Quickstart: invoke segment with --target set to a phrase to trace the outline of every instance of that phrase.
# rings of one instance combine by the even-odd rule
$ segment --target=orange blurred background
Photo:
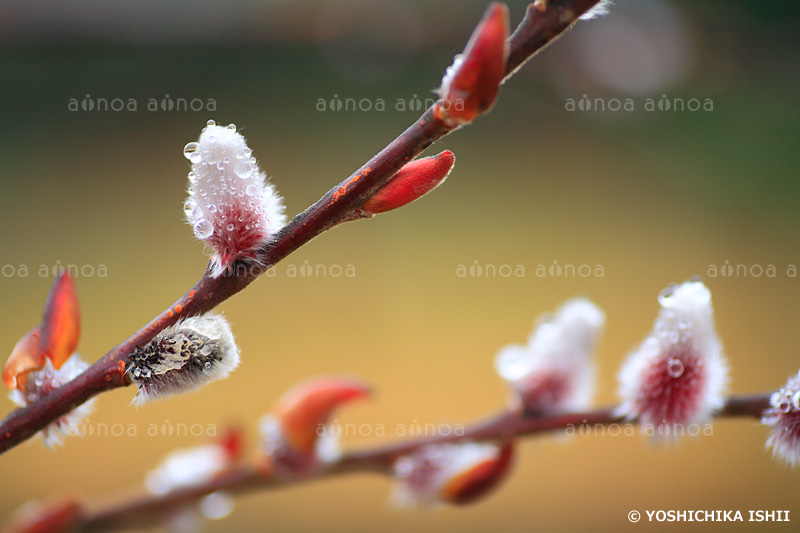
[[[376,429],[345,438],[345,448],[392,440],[400,426],[475,420],[502,407],[507,392],[492,368],[499,347],[528,338],[535,317],[574,295],[586,295],[606,310],[607,328],[600,347],[597,406],[616,402],[616,370],[651,327],[661,288],[699,273],[712,291],[719,331],[732,367],[732,393],[777,390],[798,368],[798,258],[797,59],[797,8],[739,2],[619,1],[606,18],[580,24],[506,84],[492,113],[433,146],[426,155],[450,148],[458,160],[447,182],[427,198],[393,213],[339,227],[302,248],[221,308],[233,325],[244,362],[231,378],[189,395],[135,409],[132,388],[101,395],[89,423],[95,435],[70,439],[55,452],[29,441],[0,458],[0,518],[29,500],[70,493],[93,499],[135,486],[170,450],[195,444],[229,424],[243,424],[255,449],[257,421],[279,394],[298,380],[321,373],[357,373],[375,386],[375,399],[337,412],[337,421]],[[237,125],[294,215],[361,165],[416,118],[415,102],[429,97],[486,6],[483,2],[319,2],[295,2],[155,5],[80,3],[67,13],[55,3],[38,15],[19,3],[0,20],[0,99],[5,125],[0,131],[0,294],[6,306],[0,326],[0,351],[9,351],[37,321],[57,266],[74,264],[83,318],[79,354],[93,362],[185,292],[202,272],[207,260],[181,215],[188,165],[181,152],[210,118]],[[641,436],[525,439],[513,476],[499,491],[470,508],[399,512],[385,505],[390,482],[377,476],[353,476],[242,497],[230,517],[207,524],[206,531],[288,531],[659,530],[657,523],[628,524],[628,511],[789,509],[798,521],[797,476],[763,451],[767,432],[753,420],[722,420],[711,435],[657,448]],[[693,529],[790,531],[791,524],[694,524]],[[100,99],[136,101],[136,110],[100,111],[81,106]],[[164,111],[161,100],[205,101],[200,111]],[[360,110],[330,110],[336,98],[361,103]],[[676,112],[674,105],[694,99],[705,108]],[[510,2],[513,23],[520,21],[525,2]],[[551,274],[555,265],[572,265],[577,275]],[[314,276],[290,275],[308,263]],[[718,272],[727,264],[740,267],[727,277]],[[490,266],[512,276],[486,276]]]

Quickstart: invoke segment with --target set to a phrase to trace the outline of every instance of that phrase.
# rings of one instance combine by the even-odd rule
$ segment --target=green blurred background
[[[337,421],[387,427],[386,436],[356,435],[344,439],[347,448],[393,439],[398,425],[470,421],[499,409],[507,392],[493,371],[493,356],[500,346],[526,339],[536,316],[574,295],[587,295],[607,312],[607,328],[599,353],[598,406],[615,402],[616,370],[647,332],[657,311],[656,294],[668,284],[700,273],[713,291],[718,327],[732,367],[732,392],[749,393],[779,388],[798,367],[798,250],[798,6],[788,2],[620,0],[607,18],[582,24],[527,65],[504,89],[491,114],[433,146],[428,153],[451,149],[457,164],[446,184],[423,200],[396,212],[337,228],[299,250],[265,277],[220,307],[233,324],[244,361],[231,378],[190,395],[134,409],[132,388],[99,397],[90,426],[107,434],[70,439],[55,452],[30,441],[0,458],[0,517],[32,499],[67,493],[94,498],[142,484],[143,475],[171,450],[203,442],[204,435],[148,435],[150,427],[221,429],[232,422],[247,427],[249,449],[256,447],[256,422],[278,395],[299,379],[322,373],[356,373],[375,385],[375,399],[337,413]],[[294,215],[348,175],[410,124],[420,113],[395,107],[429,97],[486,6],[480,1],[399,2],[241,1],[226,3],[31,2],[4,6],[0,19],[0,151],[1,351],[7,352],[39,319],[54,267],[75,264],[83,317],[79,353],[92,362],[163,309],[198,279],[207,261],[181,216],[188,165],[181,152],[210,118],[238,125]],[[639,436],[525,439],[511,479],[489,498],[467,509],[397,512],[385,505],[390,483],[377,476],[351,476],[240,498],[230,518],[207,524],[207,531],[276,531],[657,530],[660,524],[628,524],[627,511],[651,509],[791,509],[793,524],[691,524],[691,529],[789,531],[800,519],[797,476],[763,451],[766,431],[750,419],[716,423],[712,436],[658,448]],[[206,102],[200,111],[150,110],[147,103],[181,98]],[[80,107],[87,100],[133,99],[138,109],[115,112]],[[709,109],[676,111],[659,109],[661,100],[696,99]],[[337,97],[355,99],[369,110],[318,110]],[[591,275],[536,275],[557,263]],[[487,265],[506,273],[522,265],[525,275],[487,277]],[[525,2],[510,2],[513,25],[523,16]],[[712,275],[727,263],[739,267],[732,276]],[[289,275],[308,263],[320,275]],[[597,111],[600,101],[634,110]],[[586,95],[593,108],[569,110]],[[350,266],[355,276],[334,275]]]

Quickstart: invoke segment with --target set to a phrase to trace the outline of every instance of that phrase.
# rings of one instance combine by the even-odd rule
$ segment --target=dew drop
[[[235,228],[235,226],[233,223],[229,223],[226,227],[226,228],[228,232],[232,232]]]
[[[236,131],[237,128],[236,128],[235,124],[232,123],[227,126],[227,129],[232,131]]]
[[[249,147],[245,147],[243,151],[243,152],[245,158],[249,158],[251,156],[252,152],[252,151]]]
[[[777,409],[783,413],[787,413],[791,411],[792,405],[789,401],[782,400],[778,406]]]
[[[214,231],[214,227],[212,223],[205,219],[201,217],[194,225],[193,230],[196,237],[201,240],[206,239],[212,235]]]
[[[770,400],[770,404],[773,408],[777,408],[779,405],[781,400],[781,396],[782,396],[780,392],[775,392],[771,395]]]
[[[218,210],[217,206],[214,204],[212,204],[208,206],[208,212],[212,214],[216,213]]]
[[[196,142],[190,142],[185,145],[183,152],[184,156],[188,159],[192,160],[191,159],[192,154],[196,153],[198,148],[198,143]]]
[[[211,144],[215,144],[217,140],[216,137],[217,136],[211,135],[208,138],[208,142]]]
[[[184,203],[184,212],[187,218],[192,218],[197,208],[195,201],[190,199]]]
[[[216,122],[212,119],[213,120],[208,120],[206,124],[208,125],[206,126],[215,126],[216,124]]]
[[[246,187],[245,192],[247,196],[254,196],[258,192],[258,188],[255,184],[251,184]]]
[[[242,179],[248,179],[252,173],[252,168],[251,164],[247,161],[241,160],[236,163],[234,167],[234,171],[237,176]]]
[[[795,408],[796,409],[800,410],[800,390],[793,395],[792,402]]]
[[[212,367],[212,363],[210,361],[206,361],[204,364],[204,368],[209,369]]]
[[[220,161],[216,164],[216,168],[221,171],[224,170],[225,166],[225,165],[224,161]]]
[[[201,154],[198,152],[194,152],[190,154],[189,159],[191,163],[195,164],[199,164],[202,158]]]
[[[212,352],[213,350],[211,346],[207,344],[205,344],[199,351],[200,355],[205,356],[209,356]]]
[[[674,358],[670,358],[667,362],[667,372],[670,377],[674,378],[678,378],[682,376],[684,372],[684,365],[682,361]]]
[[[674,294],[679,285],[675,284],[672,284],[661,291],[658,297],[659,304],[663,307],[668,307],[671,305]]]

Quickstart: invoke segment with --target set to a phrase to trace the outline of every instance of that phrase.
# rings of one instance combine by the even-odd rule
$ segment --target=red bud
[[[51,361],[56,370],[73,354],[77,346],[80,329],[80,315],[76,290],[70,274],[66,271],[53,283],[45,307],[41,336],[41,343],[46,355]]]
[[[9,389],[20,388],[26,373],[43,369],[45,365],[45,358],[49,358],[54,368],[58,370],[76,349],[80,330],[80,316],[75,286],[69,274],[65,271],[56,279],[51,288],[45,305],[43,323],[31,330],[16,344],[3,369],[2,380]]]
[[[287,391],[275,404],[273,412],[283,429],[286,438],[295,450],[305,453],[313,453],[318,434],[319,427],[327,422],[332,411],[341,404],[352,400],[367,397],[370,392],[369,387],[356,379],[336,376],[323,376],[302,382]]]
[[[459,505],[469,504],[481,498],[497,486],[505,477],[510,465],[514,448],[513,442],[508,441],[500,450],[496,457],[488,459],[453,477],[448,482],[442,489],[441,496],[444,501]]]
[[[45,356],[40,344],[40,332],[41,326],[36,326],[17,342],[3,369],[2,378],[6,386],[10,389],[19,388],[22,384],[24,376],[29,372],[42,369],[45,365]]]
[[[483,18],[474,31],[464,51],[448,69],[439,92],[442,99],[436,106],[435,111],[438,118],[451,126],[455,126],[471,122],[475,117],[487,111],[495,101],[499,88],[505,73],[508,51],[506,42],[509,32],[509,18],[507,5],[500,3],[493,3],[488,8]]]
[[[374,194],[363,206],[363,210],[368,213],[375,214],[392,210],[405,205],[425,195],[444,182],[454,165],[455,158],[453,153],[449,151],[445,151],[435,156],[418,159],[410,162],[400,169],[388,183]]]

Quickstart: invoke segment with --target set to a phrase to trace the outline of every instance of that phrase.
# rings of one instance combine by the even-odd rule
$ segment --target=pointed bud
[[[683,426],[708,422],[716,411],[724,405],[724,391],[727,380],[727,366],[720,341],[715,330],[710,290],[698,279],[693,279],[682,284],[669,287],[659,295],[660,313],[648,338],[630,355],[620,371],[620,394],[623,400],[618,414],[639,419],[642,424],[653,427],[653,434],[660,437],[681,435]]]
[[[400,457],[395,461],[393,474],[396,480],[391,499],[398,506],[430,506],[439,503],[448,503],[458,505],[471,503],[481,498],[497,486],[505,477],[509,469],[513,453],[513,444],[509,442],[500,447],[494,444],[468,442],[452,444],[435,444],[424,446],[407,456]]]
[[[13,349],[11,354],[5,364],[2,377],[5,384],[9,389],[15,389],[21,387],[26,375],[30,372],[44,368],[46,359],[44,350],[41,345],[40,338],[41,326],[36,326],[20,339]]]
[[[403,206],[425,195],[443,183],[454,166],[455,157],[451,151],[445,151],[435,156],[418,159],[410,162],[401,168],[388,183],[374,194],[363,206],[363,211],[370,214],[383,213]]]
[[[40,340],[45,351],[45,355],[51,360],[54,368],[58,369],[73,353],[77,347],[80,331],[80,314],[75,286],[68,272],[64,271],[55,281],[48,296],[46,304]]]
[[[498,352],[495,362],[496,371],[511,387],[514,393],[510,407],[532,413],[574,411],[589,408],[594,388],[595,371],[592,359],[605,321],[604,312],[587,299],[574,299],[566,302],[552,315],[544,315],[540,317],[527,345],[509,345]]]
[[[89,367],[74,351],[77,345],[80,328],[80,316],[75,288],[70,275],[65,271],[53,283],[45,305],[43,322],[27,333],[16,345],[3,370],[3,382],[11,389],[10,398],[17,405],[24,407],[39,400],[84,372]],[[78,423],[91,412],[93,402],[89,401],[57,419],[42,430],[43,442],[49,447],[62,444],[64,434],[80,434],[77,428]]]
[[[260,423],[262,435],[262,452],[268,469],[274,474],[283,477],[306,473],[315,469],[321,461],[334,460],[338,455],[336,432],[327,426],[328,420],[337,407],[347,402],[367,397],[370,393],[370,388],[358,379],[338,376],[323,376],[304,381],[294,386],[279,399],[274,406],[271,414],[263,417]]]
[[[441,99],[436,105],[434,112],[438,118],[453,127],[471,122],[474,118],[488,110],[494,102],[505,73],[508,52],[507,39],[509,31],[508,12],[507,5],[500,3],[493,3],[488,8],[483,18],[473,33],[463,53],[457,56],[452,66],[448,68],[439,91]]]
[[[198,141],[187,144],[183,154],[192,162],[192,170],[189,174],[189,197],[185,205],[185,212],[188,223],[192,225],[195,236],[213,249],[212,262],[212,276],[217,277],[237,260],[255,260],[257,250],[264,246],[285,223],[284,208],[281,199],[272,185],[266,182],[266,175],[261,172],[243,137],[232,124],[226,127],[216,125],[213,121],[209,121]]]
[[[143,347],[137,347],[126,362],[126,374],[139,389],[134,401],[138,406],[150,400],[197,390],[213,381],[225,378],[239,365],[240,356],[229,324],[222,316],[210,313],[186,319],[162,331]]]
[[[770,396],[770,407],[765,410],[761,422],[770,427],[770,434],[766,443],[767,448],[772,449],[773,457],[779,458],[792,467],[800,466],[800,372],[795,376],[790,377],[785,386]]]
[[[54,282],[47,297],[42,324],[29,331],[15,346],[3,369],[3,381],[9,389],[21,387],[21,382],[27,373],[36,370],[42,370],[45,366],[45,358],[52,362],[52,368],[58,370],[76,349],[80,331],[80,316],[75,286],[68,272],[64,271]]]

